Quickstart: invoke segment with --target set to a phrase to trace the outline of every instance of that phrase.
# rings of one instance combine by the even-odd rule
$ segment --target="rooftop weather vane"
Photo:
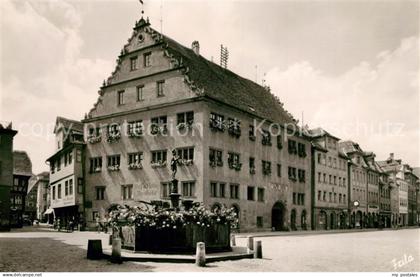
[[[141,8],[141,13],[143,17],[144,11],[144,4],[143,0],[139,0],[139,2],[140,2],[142,7]]]

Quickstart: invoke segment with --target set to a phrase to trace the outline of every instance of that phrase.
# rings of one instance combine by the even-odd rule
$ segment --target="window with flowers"
[[[112,124],[111,123],[108,127],[108,136],[107,141],[110,142],[114,142],[120,139],[121,137],[120,125],[116,123]]]
[[[240,162],[240,154],[231,152],[229,152],[228,155],[228,162],[229,168],[234,169],[237,171],[239,171],[241,168],[242,164]]]
[[[193,147],[190,147],[186,148],[178,148],[177,150],[177,154],[180,159],[178,161],[180,165],[191,165],[193,164],[194,156],[194,149]]]
[[[90,158],[90,168],[89,172],[91,173],[100,172],[102,168],[102,157],[93,157],[95,158]]]
[[[167,116],[158,116],[160,117],[155,117],[151,119],[151,130],[150,130],[152,135],[165,134],[167,133]]]
[[[177,127],[179,130],[191,128],[194,122],[194,113],[193,111],[189,111],[189,112],[178,113],[177,116]]]
[[[223,154],[222,150],[219,150],[210,148],[209,151],[209,158],[210,166],[214,167],[219,166],[223,166]]]
[[[210,129],[213,131],[219,131],[224,132],[225,128],[224,116],[219,114],[214,113],[210,113]]]
[[[109,171],[116,171],[120,169],[120,155],[109,155],[111,156],[107,156],[107,167]]]
[[[143,135],[143,131],[144,127],[143,122],[142,120],[137,120],[139,121],[128,122],[127,128],[127,132],[129,137],[139,137]]]
[[[134,153],[128,153],[128,165],[129,169],[138,169],[142,168],[143,152],[136,152]]]
[[[228,118],[228,133],[232,136],[238,138],[240,137],[241,133],[241,128],[240,124],[241,124],[240,120],[236,118]]]
[[[156,151],[152,151],[152,158],[151,163],[152,167],[161,167],[166,166],[167,162],[167,151],[165,150],[160,150]]]

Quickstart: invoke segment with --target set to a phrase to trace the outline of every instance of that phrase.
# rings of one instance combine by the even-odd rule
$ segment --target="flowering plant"
[[[114,205],[112,209],[109,212],[109,219],[108,221],[111,226],[119,226],[123,225],[151,227],[160,229],[163,228],[170,228],[175,229],[184,227],[190,224],[200,226],[206,228],[216,224],[230,224],[231,228],[236,228],[238,224],[237,215],[234,208],[227,208],[225,207],[217,208],[212,211],[206,208],[203,204],[195,203],[191,209],[177,211],[175,210],[151,208],[135,206],[131,207],[127,205]]]

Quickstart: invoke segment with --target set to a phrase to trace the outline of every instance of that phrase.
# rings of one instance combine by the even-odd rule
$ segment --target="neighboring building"
[[[393,186],[393,181],[389,178],[387,173],[381,168],[376,161],[376,167],[378,168],[379,174],[379,226],[387,228],[393,227],[392,222],[392,211],[393,213],[392,206],[392,194],[395,189]],[[393,205],[397,206],[397,202]]]
[[[60,219],[61,226],[66,226],[70,220],[74,220],[78,222],[80,218],[83,218],[84,207],[83,202],[83,161],[84,163],[83,152],[84,145],[83,136],[83,125],[81,122],[68,119],[61,117],[57,117],[54,132],[56,139],[57,150],[52,156],[47,159],[50,166],[49,188],[51,197],[51,203],[50,208],[54,210],[55,219]]]
[[[367,178],[369,167],[364,158],[364,152],[357,143],[350,141],[339,141],[339,149],[345,153],[351,160],[349,164],[349,176],[348,176],[350,183],[349,191],[350,197],[349,209],[351,212],[351,217],[350,226],[353,228],[361,228],[368,227],[368,195]]]
[[[19,228],[23,226],[23,215],[25,211],[25,206],[26,198],[28,187],[29,180],[32,176],[32,164],[30,159],[28,155],[25,151],[13,151],[13,185],[10,192],[10,221],[11,227],[15,227]]]
[[[10,231],[10,191],[13,185],[13,139],[17,132],[17,131],[12,129],[12,123],[4,123],[0,122],[0,231]]]
[[[332,135],[321,128],[309,130],[312,138],[312,169],[313,173],[312,178],[312,221],[312,225],[314,229],[328,229],[347,228],[349,223],[348,204],[348,160],[346,155],[340,151],[338,144],[339,138]]]
[[[380,187],[379,183],[381,171],[380,166],[376,163],[375,158],[375,154],[372,152],[364,152],[363,157],[367,166],[367,218],[368,220],[367,225],[371,228],[375,228],[379,227],[380,197]]]
[[[420,167],[417,167],[413,168],[413,172],[417,177],[418,179],[417,184],[416,195],[417,205],[416,203],[417,211],[417,223],[419,227],[420,225]]]
[[[25,201],[25,210],[24,214],[32,223],[36,218],[37,220],[37,199],[38,191],[37,180],[37,176],[33,175],[29,180],[27,193]]]
[[[408,211],[407,209],[408,217],[408,226],[414,226],[418,224],[417,217],[417,200],[418,186],[419,178],[414,174],[413,170],[412,166],[411,168],[408,164],[404,164],[404,179],[406,180],[408,187]]]
[[[50,204],[47,202],[50,200],[47,200],[48,196],[49,176],[49,172],[43,172],[39,174],[32,176],[29,181],[28,192],[26,199],[26,203],[25,214],[28,215],[31,220],[35,220],[36,219],[42,222],[47,222],[47,210]],[[54,212],[51,208],[51,214]]]
[[[37,175],[37,190],[38,194],[37,195],[36,212],[36,216],[39,221],[52,223],[53,221],[53,209],[49,207],[51,205],[50,201],[49,186],[49,172],[43,172]]]
[[[398,226],[408,226],[408,184],[405,178],[405,167],[400,159],[394,159],[394,153],[391,153],[389,157],[386,161],[382,161],[378,162],[381,167],[388,175],[392,180],[398,189],[398,217],[394,220]]]
[[[212,207],[217,207],[223,204],[238,210],[241,230],[266,229],[305,229],[310,227],[310,187],[311,163],[310,138],[303,134],[287,135],[285,131],[293,128],[300,132],[293,117],[285,111],[278,99],[265,88],[209,61],[200,55],[198,42],[194,42],[191,50],[150,28],[150,23],[142,18],[135,26],[131,37],[119,56],[117,68],[100,89],[98,101],[85,119],[86,157],[86,221],[93,227],[97,216],[103,219],[110,204],[117,203],[136,205],[141,201],[161,200],[169,202],[171,172],[168,166],[174,149],[181,160],[177,174],[179,191],[184,199],[191,199]],[[271,123],[278,123],[271,135],[268,131]]]

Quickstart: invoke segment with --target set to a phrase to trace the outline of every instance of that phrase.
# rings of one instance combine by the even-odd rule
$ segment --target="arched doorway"
[[[320,211],[319,215],[318,224],[319,229],[321,229],[326,230],[327,228],[327,214],[324,210]]]
[[[297,230],[296,223],[296,219],[297,215],[296,214],[296,210],[294,209],[292,209],[291,214],[290,221],[291,219],[291,229],[293,230]]]
[[[221,204],[216,202],[217,203],[215,203],[211,206],[211,210],[212,212],[219,211],[221,210],[222,206]]]
[[[356,215],[355,226],[357,228],[362,228],[363,226],[363,216],[361,211],[357,211]]]
[[[330,229],[335,229],[336,227],[336,216],[334,212],[333,211],[330,215]]]
[[[342,212],[341,212],[339,216],[339,220],[338,224],[340,229],[345,229],[346,225],[346,214]]]
[[[284,204],[280,202],[276,202],[273,206],[272,211],[272,229],[278,231],[279,231],[284,229],[284,225],[285,209],[286,211]]]
[[[301,227],[303,230],[307,230],[307,221],[306,214],[306,210],[303,210],[301,216]]]

